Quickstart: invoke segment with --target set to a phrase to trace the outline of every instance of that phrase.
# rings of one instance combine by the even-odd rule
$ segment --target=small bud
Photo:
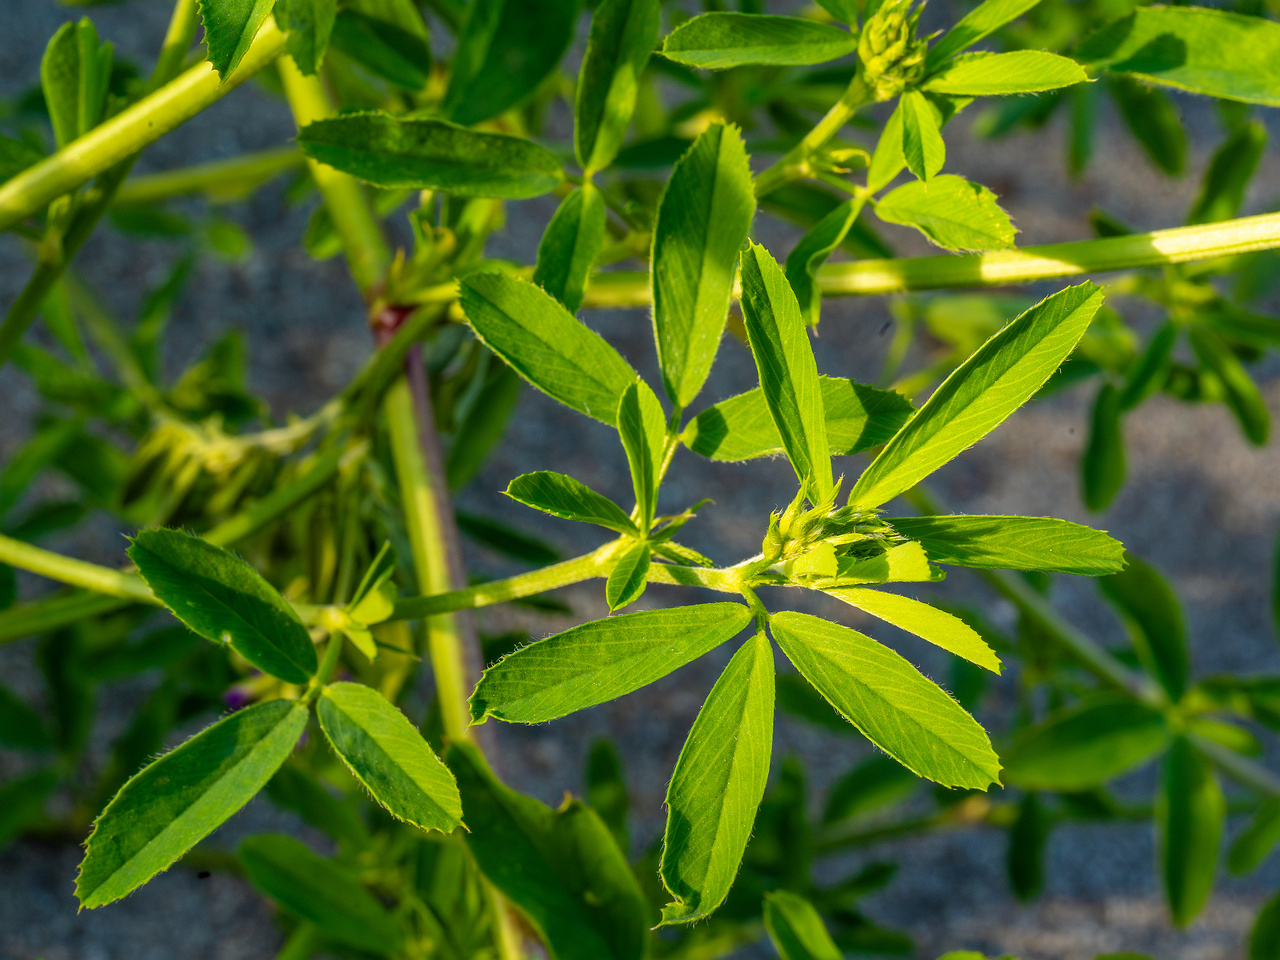
[[[927,42],[916,38],[916,31],[922,7],[910,10],[913,0],[886,0],[875,14],[867,20],[859,40],[858,53],[866,83],[872,88],[877,100],[886,100],[900,93],[923,77]]]

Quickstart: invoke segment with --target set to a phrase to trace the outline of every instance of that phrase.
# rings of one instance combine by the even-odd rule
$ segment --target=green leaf
[[[613,426],[623,393],[637,378],[636,372],[604,339],[573,317],[559,302],[535,285],[500,273],[473,273],[461,281],[460,303],[473,330],[482,341],[536,387],[567,406]]]
[[[822,817],[823,823],[833,823],[877,810],[903,801],[917,790],[921,782],[916,775],[891,758],[877,755],[861,763],[835,782],[830,789]]]
[[[1188,224],[1199,224],[1226,220],[1236,216],[1243,202],[1245,191],[1265,150],[1267,139],[1266,128],[1259,123],[1249,122],[1237,127],[1215,153],[1206,172],[1201,192],[1188,217]]]
[[[212,641],[226,643],[258,669],[291,683],[305,683],[317,670],[315,648],[308,631],[291,605],[247,563],[228,551],[194,536],[168,529],[141,530],[127,552],[153,593],[191,630]]]
[[[62,779],[54,769],[44,768],[21,776],[8,779],[0,786],[0,850],[2,850],[34,820],[42,816],[47,798],[58,788]]]
[[[1124,571],[1098,580],[1099,588],[1121,613],[1140,658],[1161,684],[1174,702],[1179,701],[1186,690],[1189,672],[1189,654],[1186,628],[1177,595],[1156,569],[1131,554],[1126,556],[1128,566]]]
[[[376,110],[350,113],[309,123],[298,132],[297,142],[307,156],[382,188],[432,189],[463,197],[496,197],[506,199],[525,199],[550,192],[564,179],[561,164],[552,152],[526,139],[495,133],[473,131],[438,119],[397,117]]]
[[[1078,44],[1075,55],[1093,69],[1101,68],[1138,77],[1144,81],[1214,97],[1280,106],[1280,24],[1257,17],[1197,7],[1152,6],[1143,8],[1094,32]]]
[[[666,419],[660,403],[650,387],[642,380],[637,380],[624,392],[618,411],[617,424],[621,440],[627,455],[636,500],[639,510],[639,527],[642,532],[648,532],[652,524],[657,502],[661,471],[666,449]]]
[[[715,123],[704,131],[677,163],[663,191],[654,228],[652,275],[655,329],[659,361],[667,394],[680,409],[687,406],[700,391],[712,365],[725,324],[740,249],[747,238],[755,207],[750,168],[738,128]]]
[[[465,839],[482,872],[531,922],[549,948],[552,960],[640,960],[646,953],[650,910],[625,858],[595,810],[574,799],[554,810],[503,785],[489,770],[480,752],[467,742],[453,742],[445,757],[460,786],[465,819],[471,828]]]
[[[1141,764],[1165,748],[1169,741],[1169,733],[1160,714],[1145,705],[1126,699],[1106,698],[1084,706],[1057,713],[1044,723],[1025,732],[1003,756],[1006,782],[1030,790],[1052,790],[1071,792],[1089,790]]]
[[[784,890],[775,890],[764,895],[764,924],[781,960],[843,960],[843,954],[832,939],[817,911],[808,900]]]
[[[374,75],[386,80],[408,91],[421,91],[430,79],[432,62],[431,52],[425,38],[387,21],[350,9],[338,11],[332,30],[331,42],[333,47],[350,57]]]
[[[1168,372],[1171,353],[1178,337],[1178,327],[1172,323],[1165,323],[1152,336],[1144,352],[1131,369],[1119,401],[1121,411],[1127,411],[1138,406],[1163,386]]]
[[[945,144],[941,135],[937,117],[933,107],[923,94],[913,90],[905,93],[901,96],[902,149],[905,162],[912,174],[921,180],[931,180],[942,168],[945,161]]]
[[[1001,673],[1001,662],[994,652],[973,628],[953,615],[922,602],[900,595],[877,590],[854,588],[836,588],[823,591],[848,604],[997,674]]]
[[[1126,461],[1121,417],[1122,407],[1122,394],[1114,385],[1107,383],[1101,387],[1095,401],[1092,414],[1089,438],[1081,462],[1083,496],[1087,508],[1096,512],[1107,509],[1123,486],[1126,474]]]
[[[650,548],[647,543],[637,543],[620,556],[608,577],[606,585],[606,598],[610,611],[615,611],[632,603],[642,595],[647,585],[647,576],[650,566],[651,557]]]
[[[1191,344],[1202,364],[1218,376],[1226,392],[1226,403],[1235,415],[1247,439],[1259,447],[1266,443],[1270,428],[1270,413],[1258,387],[1228,345],[1214,332],[1202,326],[1194,326],[1190,331]]]
[[[726,897],[738,871],[766,784],[770,764],[773,730],[774,682],[773,651],[762,630],[739,648],[713,687],[696,718],[680,754],[666,794],[667,819],[661,863],[661,878],[674,901],[663,908],[662,924],[690,923],[710,915]]]
[[[446,460],[446,477],[450,490],[460,490],[478,473],[502,438],[521,394],[521,379],[509,364],[491,364],[484,384],[461,423],[454,432],[454,439]]]
[[[801,481],[813,480],[811,499],[816,503],[829,499],[834,489],[822,393],[807,329],[794,294],[781,268],[764,247],[752,243],[742,257],[742,281],[741,306],[747,335],[756,364],[763,396],[787,455]]]
[[[1060,519],[1001,516],[962,515],[891,518],[887,521],[904,536],[920,542],[931,562],[989,569],[1029,570],[1070,573],[1093,576],[1115,573],[1125,565],[1123,545],[1101,531]]]
[[[610,831],[620,851],[625,854],[630,848],[630,836],[628,827],[629,797],[621,758],[613,742],[605,737],[593,742],[586,759],[584,777],[585,800],[597,812]]]
[[[1103,301],[1102,291],[1090,282],[1067,288],[1033,306],[992,337],[948,377],[913,418],[899,431],[862,475],[851,492],[849,502],[862,507],[877,507],[903,492],[989,433],[1031,397],[1071,353]]]
[[[320,67],[329,44],[337,12],[337,0],[275,0],[273,15],[280,29],[287,32],[286,51],[300,71],[306,75],[314,75]]]
[[[844,242],[865,204],[865,197],[856,197],[839,204],[827,214],[801,238],[786,259],[786,276],[796,296],[805,323],[816,325],[820,317],[821,293],[816,281],[817,272],[834,250]]]
[[[0,683],[0,745],[14,749],[38,751],[48,749],[54,745],[39,714],[24,701],[11,692],[6,686]]]
[[[1126,77],[1112,76],[1107,79],[1107,88],[1116,104],[1126,125],[1156,167],[1171,176],[1179,176],[1184,172],[1186,157],[1186,136],[1178,111],[1163,92],[1134,81]]]
[[[661,53],[668,59],[694,67],[719,70],[745,65],[810,65],[840,58],[854,51],[858,41],[857,35],[833,26],[797,17],[745,13],[711,12],[686,20],[665,38]]]
[[[1174,922],[1181,927],[1190,923],[1202,910],[1212,891],[1226,812],[1226,802],[1211,765],[1185,738],[1177,737],[1174,741],[1162,765],[1160,791],[1157,795],[1156,810],[1157,838],[1166,895]]]
[[[931,71],[946,60],[992,33],[1037,5],[1040,0],[985,0],[959,20],[927,54],[927,69]]]
[[[66,23],[50,39],[41,62],[41,86],[57,145],[62,147],[93,129],[101,119],[107,96],[113,58],[112,43],[99,44],[97,33],[91,21],[85,16],[78,24]]]
[[[922,85],[922,89],[938,94],[957,96],[977,96],[1028,93],[1056,89],[1088,81],[1086,73],[1074,60],[1048,52],[1029,50],[1021,50],[1007,53],[980,52],[962,55],[931,74]]]
[[[142,769],[127,782],[96,820],[77,879],[76,893],[82,908],[95,908],[122,898],[171,865],[256,795],[290,754],[306,725],[308,709],[302,702],[276,700],[243,709],[218,722]]]
[[[380,692],[362,684],[341,682],[328,685],[316,705],[320,724],[331,745],[354,775],[391,814],[424,830],[452,831],[461,821],[461,803],[452,776],[415,728]]]
[[[1047,843],[1052,824],[1049,814],[1035,793],[1027,793],[1019,803],[1016,818],[1010,828],[1007,862],[1007,871],[1011,888],[1019,900],[1026,902],[1038,896],[1044,889],[1044,865]]]
[[[539,244],[532,281],[565,305],[570,313],[576,313],[583,299],[590,272],[604,245],[606,230],[606,214],[603,196],[588,180],[581,188],[573,191],[563,200],[550,221]]]
[[[442,106],[443,113],[458,124],[471,125],[494,117],[529,99],[556,67],[572,39],[579,6],[577,0],[476,0],[470,6],[459,35],[457,50],[451,68],[450,82]]]
[[[641,75],[657,40],[661,25],[660,0],[603,0],[593,14],[587,49],[579,75],[575,104],[575,150],[577,161],[588,176],[610,165],[618,153],[634,113]]]
[[[997,781],[1000,765],[983,728],[942,690],[892,650],[852,630],[812,616],[789,611],[772,615],[770,631],[789,659],[819,692],[870,740],[912,772],[947,786],[984,789]]]
[[[819,376],[819,384],[825,409],[827,438],[831,455],[854,454],[886,442],[908,421],[915,412],[908,399],[895,391],[881,390],[846,379]],[[782,439],[770,414],[762,389],[757,388],[709,407],[692,419],[681,435],[681,440],[695,453],[719,461],[738,461],[783,454]]]
[[[881,198],[875,209],[878,217],[886,222],[915,227],[936,245],[952,251],[976,251],[1011,248],[1016,232],[1006,212],[998,205],[995,195],[986,188],[954,175],[940,175],[927,182],[913,181],[896,188]]]
[[[358,880],[352,872],[319,855],[295,838],[276,834],[262,834],[247,838],[240,845],[239,854],[250,884],[303,920],[313,924],[324,938],[354,949],[382,954],[397,951],[402,945],[401,923]]]
[[[197,0],[208,53],[208,59],[224,82],[237,66],[247,51],[262,24],[272,9],[275,0]]]
[[[885,122],[868,168],[868,190],[875,194],[891,182],[904,169],[906,162],[903,152],[903,129],[905,108],[900,98],[893,112]]]
[[[314,775],[298,763],[285,763],[265,787],[266,795],[275,806],[295,813],[303,822],[323,832],[347,849],[361,849],[370,842],[370,834],[363,821],[357,804],[360,798],[348,795],[340,799]]]
[[[635,524],[622,508],[571,477],[550,471],[537,471],[514,478],[505,492],[509,497],[528,506],[561,518],[596,524],[626,535],[633,535],[638,532]]]
[[[1257,915],[1250,935],[1248,960],[1280,960],[1280,895],[1277,895],[1262,906]]]
[[[510,722],[535,723],[555,719],[632,692],[678,669],[738,634],[752,618],[748,609],[739,603],[714,603],[625,614],[581,625],[520,649],[486,670],[470,700],[472,720],[478,723],[491,716]]]
[[[473,541],[508,557],[533,565],[543,566],[555,563],[562,558],[557,551],[542,541],[516,528],[489,518],[460,511],[455,513],[460,531]]]
[[[362,578],[345,609],[346,614],[359,624],[366,625],[382,622],[391,616],[397,593],[395,585],[392,581],[397,565],[397,555],[390,541],[385,541]]]
[[[1230,871],[1237,875],[1251,872],[1263,863],[1280,841],[1280,799],[1272,799],[1259,807],[1248,826],[1239,836],[1230,849],[1227,864]]]

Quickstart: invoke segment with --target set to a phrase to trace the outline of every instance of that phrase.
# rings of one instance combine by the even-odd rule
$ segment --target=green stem
[[[331,631],[325,650],[312,683],[309,694],[313,699],[329,681],[337,665],[343,645],[343,635],[336,631]]]
[[[826,264],[818,272],[818,284],[824,296],[857,296],[891,294],[918,290],[1006,285],[1209,259],[1280,247],[1280,214],[1268,214],[1214,223],[1131,235],[976,254],[854,261]],[[622,271],[593,275],[583,307],[623,309],[651,304],[649,274],[637,271]],[[456,293],[443,286],[434,289],[421,302],[452,300]]]
[[[414,619],[452,611],[475,609],[532,596],[591,579],[608,577],[614,557],[631,541],[619,538],[585,555],[527,573],[462,589],[399,600],[388,620]],[[706,568],[654,562],[650,568],[647,580],[652,583],[688,586],[738,595],[742,589],[742,572],[740,568]]]
[[[37,266],[20,295],[7,312],[0,328],[0,367],[4,364],[41,308],[66,267],[90,235],[132,167],[138,153],[127,149],[115,162],[104,163],[65,189],[74,189],[95,174],[101,174],[94,186],[72,201],[75,205],[68,224],[57,223],[57,217],[52,218],[39,245]],[[115,121],[111,120],[68,145],[53,156],[6,182],[0,191],[0,232],[43,207],[65,191],[57,190],[40,202],[41,190],[57,184],[59,171],[65,172],[65,164],[59,160]],[[175,77],[194,36],[196,17],[195,0],[177,0],[159,58],[149,84],[151,91],[161,88]],[[34,196],[36,205],[25,212],[6,210],[6,197],[18,204],[31,201]],[[33,180],[24,192],[23,180]],[[42,169],[48,174],[43,181],[39,173]]]
[[[463,589],[402,599],[397,602],[389,620],[416,619],[458,610],[475,609],[539,594],[586,580],[606,576],[609,568],[608,562],[622,541],[613,541],[588,554],[534,571],[502,580],[477,585]]]
[[[207,60],[191,68],[141,100],[0,186],[0,232],[43,209],[54,199],[70,191],[138,151],[213,104],[279,56],[284,50],[285,36],[268,17],[235,72],[222,83]]]
[[[1263,797],[1280,797],[1280,777],[1256,763],[1220,744],[1198,735],[1191,734],[1189,738],[1198,750],[1211,760],[1226,776],[1240,785]]]
[[[51,632],[89,618],[115,612],[128,606],[131,601],[87,591],[74,591],[15,606],[0,612],[0,645]]]
[[[140,577],[58,554],[0,534],[0,562],[64,583],[122,599],[154,605],[158,602]]]
[[[309,170],[323,198],[343,247],[353,279],[368,300],[382,283],[391,260],[390,249],[363,187],[356,179],[329,166],[308,160]],[[278,70],[299,130],[310,123],[333,115],[336,111],[319,77],[303,75],[290,56],[280,58]]]
[[[873,92],[865,83],[860,71],[846,89],[840,99],[805,137],[781,158],[755,178],[755,193],[757,197],[762,197],[793,181],[809,176],[813,171],[811,164],[812,157],[830,142],[861,107],[871,102],[875,98]]]
[[[1157,685],[1147,677],[1132,670],[1116,658],[1103,646],[1081,632],[1062,617],[1052,606],[1047,599],[1018,576],[1009,572],[984,570],[979,572],[997,593],[1009,600],[1047,632],[1079,662],[1103,681],[1158,709],[1167,706],[1167,699]]]
[[[153,204],[177,196],[198,193],[204,193],[214,202],[242,199],[283,173],[301,168],[305,163],[305,156],[295,147],[282,147],[179,169],[131,177],[118,190],[114,202],[117,207]]]
[[[406,378],[401,378],[387,391],[384,406],[401,497],[407,535],[410,541],[419,588],[426,594],[446,593],[454,586],[442,525],[441,491],[434,485],[421,446],[413,399]],[[465,643],[457,616],[453,612],[431,611],[414,614],[425,617],[428,637],[428,649],[433,669],[444,732],[448,738],[470,739],[467,729],[470,720],[467,705],[472,686]]]

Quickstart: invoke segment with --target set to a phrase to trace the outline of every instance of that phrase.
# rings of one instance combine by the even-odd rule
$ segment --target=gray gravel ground
[[[1248,447],[1225,411],[1154,399],[1126,421],[1131,482],[1105,518],[1090,518],[1079,504],[1076,465],[1086,431],[1088,397],[1077,390],[1026,409],[941,474],[939,490],[956,510],[1062,516],[1103,526],[1167,572],[1187,604],[1197,673],[1280,670],[1280,648],[1266,613],[1270,552],[1280,518],[1280,452]],[[962,947],[1035,960],[1072,960],[1125,949],[1169,960],[1227,960],[1243,956],[1243,938],[1258,903],[1280,884],[1280,857],[1248,879],[1222,881],[1206,914],[1187,932],[1170,928],[1153,872],[1154,844],[1148,828],[1110,825],[1062,829],[1051,841],[1047,895],[1032,906],[1018,906],[1004,883],[1002,835],[978,830],[884,845],[852,860],[898,859],[898,879],[866,905],[871,916],[912,933],[921,959]],[[252,343],[251,384],[278,411],[306,412],[345,383],[370,351],[359,302],[340,262],[314,263],[298,247],[306,214],[284,208],[278,188],[228,210],[254,237],[256,255],[244,265],[204,262],[174,319],[170,363],[178,367],[232,325],[246,330]],[[71,892],[77,849],[20,842],[0,855],[0,960],[139,960],[180,956],[187,960],[273,957],[281,938],[267,907],[236,879],[172,871],[111,909],[76,915]],[[1098,204],[1140,229],[1176,225],[1195,194],[1194,180],[1173,183],[1156,174],[1107,116],[1093,167],[1078,183],[1064,178],[1060,128],[990,144],[949,132],[949,167],[996,189],[1030,244],[1086,237],[1088,208]],[[608,733],[622,745],[633,787],[637,834],[644,842],[661,832],[661,795],[686,731],[728,651],[719,651],[644,691],[554,724],[501,730],[504,771],[513,785],[551,802],[579,788],[582,753],[594,737]],[[527,390],[520,424],[462,501],[510,518],[556,541],[567,553],[595,546],[590,534],[522,512],[496,495],[517,472],[546,467],[569,472],[603,491],[626,496],[626,464],[609,431]],[[756,551],[768,510],[789,500],[795,481],[783,462],[713,465],[683,453],[666,494],[673,509],[710,494],[716,501],[690,528],[690,544],[725,562]],[[164,169],[284,143],[293,132],[285,107],[249,86],[148,150],[138,169]],[[125,242],[106,229],[87,246],[79,266],[121,316],[131,316],[145,290],[161,280],[174,255],[171,247]],[[816,351],[822,371],[873,380],[886,347],[886,302],[828,302]],[[45,40],[70,12],[42,0],[0,0],[0,95],[10,96],[34,80]],[[133,0],[91,12],[102,34],[145,63],[162,36],[166,4]],[[851,740],[836,741],[782,720],[775,753],[803,756],[818,792],[865,752]],[[651,335],[641,310],[589,315],[588,320],[649,375],[654,372]],[[1062,577],[1056,597],[1071,620],[1105,641],[1121,634],[1087,581]],[[514,207],[494,252],[527,260],[551,208],[539,200]],[[10,413],[0,423],[0,458],[15,450],[35,402],[19,378],[5,369],[0,388]],[[744,348],[728,340],[707,392],[714,399],[754,386],[754,369]],[[927,596],[980,603],[998,623],[1010,624],[1013,610],[988,598],[975,579],[959,572]],[[1205,102],[1179,100],[1194,133],[1190,168],[1202,170],[1217,134]],[[0,303],[10,303],[29,269],[22,249],[0,241]],[[219,833],[222,841],[287,824],[259,800]],[[1270,151],[1248,197],[1248,213],[1280,198],[1280,154]],[[935,675],[945,676],[943,659],[914,640],[876,632]],[[0,669],[11,683],[33,678],[27,646],[0,649]],[[578,620],[605,613],[601,589],[593,585],[567,591]],[[104,528],[100,539],[76,547],[97,561],[119,561],[119,540]],[[1272,416],[1280,416],[1280,365],[1272,359],[1261,373]],[[762,238],[784,249],[798,234],[761,223]],[[886,229],[905,254],[927,252],[915,236]],[[486,616],[490,628],[529,622],[501,610]],[[1007,680],[997,685],[991,711],[997,716],[1012,690]],[[1150,771],[1131,777],[1134,794],[1150,793]],[[658,606],[676,595],[654,588],[644,602]],[[17,770],[15,758],[0,753],[0,775]],[[476,554],[476,567],[498,570],[496,558]],[[532,624],[542,635],[562,626],[544,619]],[[855,627],[859,617],[829,610]]]

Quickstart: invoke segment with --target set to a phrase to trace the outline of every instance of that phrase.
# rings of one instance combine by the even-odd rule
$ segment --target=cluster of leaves
[[[558,71],[580,21],[576,3],[541,0],[399,0],[202,0],[207,59],[225,81],[274,21],[287,51],[275,88],[305,120],[292,149],[126,181],[128,162],[51,204],[41,226],[21,225],[53,279],[41,308],[49,345],[7,344],[47,405],[32,437],[0,474],[3,558],[80,587],[0,611],[0,639],[40,636],[49,717],[0,686],[0,744],[58,759],[0,787],[0,843],[25,830],[90,834],[75,893],[87,908],[118,900],[176,862],[220,862],[201,841],[260,791],[334,840],[330,858],[284,835],[251,836],[237,854],[246,877],[290,917],[292,956],[324,949],[386,956],[519,957],[503,895],[556,958],[713,957],[768,934],[784,960],[833,960],[844,952],[907,953],[911,941],[862,915],[856,900],[890,881],[893,865],[876,863],[833,883],[814,879],[818,859],[875,841],[877,819],[899,833],[974,822],[1009,828],[1009,882],[1022,898],[1041,891],[1047,838],[1063,822],[1153,817],[1173,920],[1190,923],[1214,885],[1227,808],[1220,773],[1248,787],[1252,821],[1231,847],[1229,869],[1253,870],[1280,840],[1280,791],[1248,758],[1263,751],[1250,726],[1280,729],[1280,682],[1270,677],[1193,679],[1180,603],[1158,572],[1101,531],[1049,517],[882,515],[896,497],[929,508],[921,483],[1031,400],[1093,376],[1101,382],[1082,468],[1087,505],[1102,510],[1124,484],[1121,417],[1157,392],[1227,404],[1253,443],[1267,441],[1268,413],[1246,368],[1276,343],[1280,322],[1255,311],[1275,266],[1270,252],[1125,277],[1110,292],[1156,302],[1169,318],[1145,343],[1087,282],[1033,303],[978,295],[905,300],[881,387],[819,373],[808,333],[820,320],[823,267],[833,255],[891,256],[867,213],[955,253],[1012,249],[1017,231],[991,190],[945,170],[945,125],[977,98],[1013,95],[983,119],[993,135],[1072,103],[1072,165],[1081,170],[1104,88],[1161,169],[1182,172],[1181,130],[1160,85],[1220,98],[1226,134],[1187,223],[1235,217],[1266,142],[1246,104],[1280,104],[1280,26],[1259,16],[1195,8],[1098,9],[1031,0],[985,0],[940,36],[922,37],[910,0],[821,0],[822,14],[783,18],[751,8],[689,17],[652,0],[599,0],[575,86]],[[341,175],[378,219],[406,206],[414,240],[366,290],[383,348],[341,395],[310,417],[278,426],[244,386],[242,341],[232,333],[175,379],[161,373],[164,328],[200,251],[243,258],[250,241],[220,215],[168,207],[175,195],[200,192],[212,205],[242,198],[285,171],[291,203],[320,192],[303,244],[318,259],[345,252],[359,280],[348,218],[325,185]],[[441,614],[504,600],[565,609],[537,593],[600,576],[611,612],[634,604],[652,581],[721,591],[732,600],[612,615],[543,639],[492,637],[469,704],[471,722],[543,723],[633,692],[747,632],[700,709],[669,781],[665,835],[632,860],[623,764],[607,741],[589,754],[585,797],[553,809],[504,785],[468,735],[412,694],[419,649],[434,655]],[[500,440],[525,380],[560,403],[617,430],[634,488],[631,510],[562,473],[542,470],[512,479],[506,495],[538,511],[607,529],[610,539],[586,557],[450,593],[426,569],[449,550],[445,533],[425,528],[419,500],[465,486]],[[0,139],[0,177],[14,177],[58,152],[148,92],[85,19],[50,40],[37,93],[12,110],[19,137]],[[718,461],[785,456],[798,478],[795,500],[760,523],[760,553],[723,568],[676,539],[707,501],[660,515],[661,485],[681,448]],[[73,252],[106,203],[117,231],[178,244],[177,265],[126,333],[51,249]],[[815,819],[800,765],[784,759],[769,786],[775,710],[880,749],[833,785]],[[955,655],[950,693],[884,644],[833,621],[763,604],[762,587],[817,591]],[[1046,598],[1053,572],[1093,576],[1129,631],[1130,647],[1106,652],[1061,627]],[[625,303],[627,283],[650,294],[660,383],[652,384],[577,316],[582,307]],[[974,568],[1019,608],[1016,636],[1005,637],[971,610],[942,609],[881,587],[941,580],[945,566]],[[98,511],[139,530],[128,551],[137,575],[77,564],[31,546]],[[86,747],[97,686],[144,671],[163,676],[93,778]],[[529,267],[486,259],[504,204],[555,193],[560,201]],[[709,376],[736,297],[760,386],[690,413]],[[1021,716],[996,749],[971,713],[1003,658],[1017,662]],[[458,527],[482,546],[534,567],[559,559],[547,545],[489,517],[459,514]],[[1154,805],[1134,807],[1109,792],[1109,782],[1158,757],[1162,774]],[[752,238],[757,209],[809,228],[782,262]],[[1280,945],[1280,898],[1263,907],[1252,935],[1251,960],[1270,960]],[[538,143],[544,116],[562,97],[573,106],[572,147]],[[432,479],[405,452],[435,427],[448,442]],[[344,109],[316,120],[296,90],[320,77]],[[69,477],[76,495],[28,504],[46,471]],[[147,759],[226,703],[240,708],[149,763]],[[900,369],[920,332],[944,349],[919,370]],[[874,454],[846,494],[832,457]],[[401,370],[428,382],[409,407],[395,406]],[[49,817],[45,800],[62,788],[76,800],[69,818]],[[1113,217],[1094,212],[1101,244],[1130,232]],[[455,34],[448,64],[433,60],[437,29]],[[854,113],[893,100],[879,127]],[[878,131],[873,144],[843,137],[855,125]],[[636,258],[644,274],[599,272]],[[185,626],[158,625],[157,602]],[[1004,52],[966,52],[998,37]],[[750,157],[778,157],[753,175]]]

